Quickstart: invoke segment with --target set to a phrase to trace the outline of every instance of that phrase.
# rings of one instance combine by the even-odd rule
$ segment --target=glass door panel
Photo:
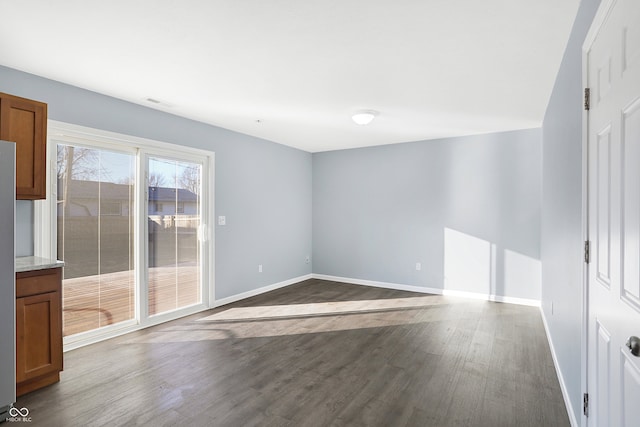
[[[135,318],[134,229],[134,197],[135,155],[126,153],[62,144],[57,144],[57,181],[58,189],[57,210],[58,258],[65,261],[63,272],[63,334],[67,336],[96,329]]]
[[[148,162],[148,215],[147,219],[148,231],[148,311],[150,316],[201,303],[200,248],[198,233],[201,222],[201,211],[200,188],[202,169],[200,164],[155,157],[149,157]]]

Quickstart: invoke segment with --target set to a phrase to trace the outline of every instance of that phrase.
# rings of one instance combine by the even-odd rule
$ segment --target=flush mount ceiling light
[[[371,123],[378,113],[377,111],[371,110],[366,110],[364,111],[360,111],[356,113],[352,116],[352,119],[356,124],[361,125],[366,125],[370,123]]]

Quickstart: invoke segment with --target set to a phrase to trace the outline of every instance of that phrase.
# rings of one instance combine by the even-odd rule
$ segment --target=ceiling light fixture
[[[373,110],[366,110],[364,111],[360,111],[353,115],[352,119],[356,124],[361,125],[366,125],[372,122],[375,117],[377,116],[378,112]]]

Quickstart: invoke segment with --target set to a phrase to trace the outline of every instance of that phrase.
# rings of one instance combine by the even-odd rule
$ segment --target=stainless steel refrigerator
[[[15,247],[15,143],[0,141],[0,422],[5,420],[9,416],[8,411],[16,399],[15,374]]]

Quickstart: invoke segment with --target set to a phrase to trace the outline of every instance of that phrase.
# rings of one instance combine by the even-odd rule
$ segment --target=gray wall
[[[218,299],[311,273],[311,264],[305,264],[305,257],[311,254],[311,178],[312,156],[308,153],[270,142],[161,112],[64,84],[0,66],[0,91],[41,101],[48,104],[49,118],[64,122],[213,151],[216,153],[215,177],[215,203],[216,215],[227,215],[227,226],[216,226],[216,295]],[[16,230],[30,229],[29,221],[20,220]],[[264,264],[263,273],[258,273],[257,264]]]
[[[581,367],[582,277],[582,226],[581,222],[582,190],[582,77],[582,43],[599,4],[599,0],[582,0],[548,106],[543,124],[543,195],[541,244],[542,264],[542,304],[559,365],[577,419],[580,420],[581,398]],[[554,306],[553,315],[550,310],[552,301]]]
[[[541,129],[528,130],[320,153],[313,155],[313,273],[423,287],[465,291],[533,299],[540,299],[540,273]],[[416,271],[417,262],[422,263],[422,270]]]
[[[19,200],[16,203],[16,227],[15,231],[16,235],[16,256],[30,256],[34,254],[33,235],[33,218],[34,214],[33,209],[33,201]]]

